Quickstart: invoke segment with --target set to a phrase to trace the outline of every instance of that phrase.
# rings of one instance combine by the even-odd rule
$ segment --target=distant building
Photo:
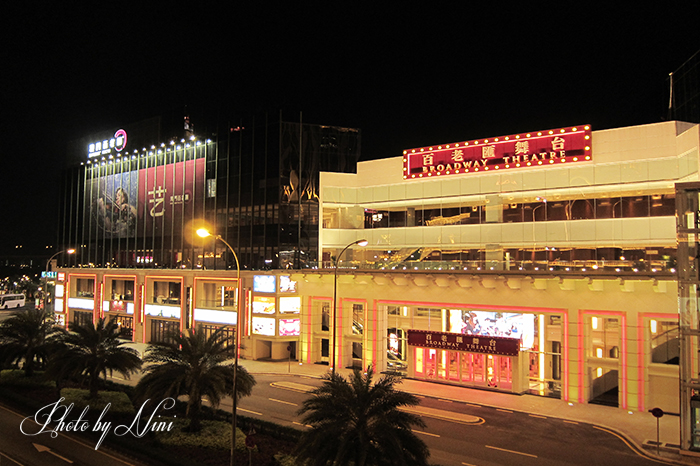
[[[671,92],[669,106],[669,119],[700,123],[700,50],[692,56],[670,75]]]

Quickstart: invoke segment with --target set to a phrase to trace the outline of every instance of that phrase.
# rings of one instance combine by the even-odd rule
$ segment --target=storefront
[[[452,333],[415,330],[408,330],[408,344],[412,349],[411,353],[412,359],[409,365],[409,377],[431,381],[456,383],[468,386],[520,393],[527,390],[526,379],[522,377],[520,368],[522,367],[520,349],[521,343],[520,339],[488,336],[476,336]],[[525,354],[522,359],[527,360]]]

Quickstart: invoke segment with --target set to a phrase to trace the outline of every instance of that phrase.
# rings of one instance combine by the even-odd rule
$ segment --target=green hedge
[[[65,398],[63,404],[70,405],[72,402],[75,406],[76,411],[80,411],[87,406],[89,406],[90,411],[101,413],[107,405],[111,403],[108,413],[127,414],[135,415],[135,410],[130,399],[126,393],[117,391],[100,391],[95,399],[88,399],[89,391],[84,389],[68,388],[61,389],[60,395]]]
[[[23,370],[14,369],[0,370],[0,385],[6,386],[32,388],[55,388],[55,382],[45,379],[44,376],[43,371],[36,371],[32,377],[26,377]]]
[[[190,421],[182,418],[159,418],[157,422],[165,422],[167,426],[172,422],[172,427],[170,431],[158,431],[154,434],[158,442],[165,446],[181,446],[200,447],[216,449],[230,450],[231,430],[231,424],[221,421],[205,420],[201,421],[202,428],[201,432],[191,433],[183,430],[189,425]],[[237,427],[236,442],[236,450],[245,450],[245,434]]]

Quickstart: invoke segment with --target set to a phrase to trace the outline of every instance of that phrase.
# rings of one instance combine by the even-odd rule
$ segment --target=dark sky
[[[667,115],[668,75],[700,49],[699,2],[655,2],[649,7],[572,2],[539,5],[528,3],[513,7],[500,2],[484,2],[492,6],[439,8],[410,6],[409,2],[268,2],[226,2],[227,8],[213,8],[194,1],[185,9],[176,2],[143,1],[134,5],[66,6],[69,2],[40,2],[27,9],[22,1],[3,6],[0,33],[3,37],[0,67],[0,122],[3,138],[0,152],[3,162],[0,255],[23,243],[25,251],[55,243],[57,183],[69,141],[154,116],[180,120],[186,105],[196,127],[259,111],[282,112],[290,120],[302,113],[305,122],[362,128],[362,159],[396,156],[405,148],[588,123],[594,130],[662,121]]]

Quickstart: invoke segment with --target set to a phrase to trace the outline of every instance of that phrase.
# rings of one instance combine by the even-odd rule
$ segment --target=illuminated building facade
[[[317,186],[318,232],[313,235],[315,259],[291,270],[276,264],[270,271],[252,261],[241,274],[241,300],[236,302],[237,283],[231,269],[207,265],[207,251],[224,251],[211,241],[195,248],[202,250],[202,268],[181,267],[177,262],[159,271],[135,263],[132,267],[92,267],[84,262],[61,269],[66,296],[56,312],[65,322],[111,315],[123,319],[134,342],[148,342],[167,338],[167,332],[203,324],[207,330],[224,324],[231,335],[239,327],[246,358],[294,359],[305,364],[324,363],[401,372],[418,379],[485,389],[556,397],[571,403],[602,403],[637,412],[657,407],[676,414],[679,410],[679,336],[675,184],[698,180],[699,126],[687,122],[666,123],[597,131],[583,125],[410,149],[398,157],[360,163],[342,173],[323,169]],[[221,232],[222,222],[204,195],[202,215]],[[230,239],[231,226],[224,237],[246,258],[245,245]],[[352,246],[335,262],[345,246],[367,238],[367,247]],[[214,178],[207,169],[203,184]],[[300,185],[280,182],[279,187]]]
[[[298,268],[317,260],[318,214],[318,180],[320,171],[354,171],[360,149],[360,130],[269,119],[266,115],[235,127],[224,128],[197,138],[188,121],[182,137],[161,140],[158,124],[137,124],[82,140],[73,151],[83,157],[81,163],[67,174],[62,194],[59,235],[59,245],[83,245],[69,264],[101,267],[230,269],[236,265],[224,245],[199,242],[194,232],[202,224],[219,234],[236,249],[242,268]]]

